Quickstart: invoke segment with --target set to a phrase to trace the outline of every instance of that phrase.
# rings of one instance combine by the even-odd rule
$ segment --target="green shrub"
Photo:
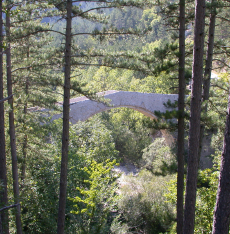
[[[121,230],[126,230],[125,234],[126,233],[140,232],[147,233],[165,233],[170,227],[174,219],[174,213],[170,204],[166,202],[166,200],[163,195],[165,191],[166,187],[166,182],[172,177],[168,176],[163,177],[161,176],[155,176],[150,172],[146,170],[142,170],[137,177],[131,175],[123,177],[124,179],[120,181],[121,185],[120,192],[120,198],[118,202],[118,210],[120,214],[119,218],[115,220],[111,228],[113,233],[121,233]]]
[[[167,144],[164,138],[163,137],[161,138],[156,138],[153,143],[143,150],[143,156],[142,156],[144,163],[144,167],[146,168],[156,175],[166,175],[170,173],[175,173],[177,167],[175,155],[173,154],[171,149]]]

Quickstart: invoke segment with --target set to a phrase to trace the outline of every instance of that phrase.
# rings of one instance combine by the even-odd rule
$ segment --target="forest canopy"
[[[228,148],[229,124],[228,96],[229,92],[229,55],[230,51],[229,0],[207,1],[202,0],[190,1],[103,0],[93,1],[51,0],[47,1],[21,0],[4,0],[0,4],[0,151],[0,234],[19,233],[37,234],[68,233],[72,234],[174,233],[180,234],[197,233],[229,234],[230,208],[225,204],[230,203],[230,193],[228,173],[230,152]],[[165,104],[171,111],[154,113],[157,118],[152,120],[140,113],[129,108],[112,109],[98,114],[85,121],[71,124],[69,115],[70,99],[83,96],[98,102],[104,101],[95,94],[107,90],[129,91],[147,93],[178,94],[178,102]],[[168,134],[174,138],[173,144],[169,144],[165,136]],[[52,116],[58,114],[63,117],[52,121]]]

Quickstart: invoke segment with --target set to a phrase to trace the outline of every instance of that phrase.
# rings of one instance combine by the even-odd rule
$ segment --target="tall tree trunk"
[[[7,192],[7,178],[6,161],[5,142],[5,138],[4,117],[4,102],[3,102],[1,103],[0,104],[0,182],[3,186],[3,189],[1,189],[0,194],[0,206],[7,206],[8,201]],[[3,27],[2,12],[2,1],[0,1],[0,100],[4,99],[3,98],[3,58],[2,53],[3,47],[2,49],[3,41],[3,30],[2,25]],[[1,212],[0,217],[1,222],[0,225],[1,232],[0,233],[9,234],[8,215],[8,210],[4,210],[6,211]]]
[[[63,114],[63,122],[62,145],[62,154],[61,165],[60,184],[59,207],[58,213],[57,234],[64,234],[65,214],[66,199],[67,179],[68,157],[69,135],[69,111],[70,103],[69,105],[70,97],[70,84],[71,62],[71,29],[72,19],[71,15],[72,9],[72,0],[67,0],[67,4],[66,33],[65,56],[65,74],[64,91]]]
[[[185,0],[180,0],[180,9],[179,22],[180,26],[179,33],[179,86],[178,109],[179,113],[178,122],[178,126],[177,149],[177,160],[178,164],[177,183],[177,234],[182,234],[183,232],[183,206],[184,176],[184,111],[185,103],[184,105],[185,91]]]
[[[22,150],[22,157],[21,173],[21,177],[22,187],[24,187],[25,177],[26,171],[26,167],[27,149],[27,145],[28,139],[26,131],[26,118],[28,105],[28,101],[29,87],[29,75],[26,76],[25,90],[26,100],[25,99],[23,114],[24,112],[23,125],[23,129],[25,129],[24,137],[23,141]],[[27,59],[29,59],[30,55],[29,49],[29,45],[28,44]],[[30,69],[31,68],[27,68],[28,72],[29,74]]]
[[[230,165],[230,92],[229,94],[228,109],[227,111],[226,126],[224,138],[224,142],[221,162],[221,166],[219,180],[219,181],[216,204],[215,209],[213,221],[213,227],[212,234],[228,234],[229,232],[230,218],[230,169],[229,171]]]
[[[3,234],[2,223],[2,219],[0,214],[0,234]]]
[[[203,63],[204,42],[205,10],[205,0],[196,0],[195,13],[195,26],[194,37],[193,60],[193,66],[192,85],[190,117],[189,138],[188,161],[186,184],[185,208],[184,213],[184,219],[183,234],[190,234],[194,233],[195,212],[196,194],[197,181],[198,163],[199,159],[198,155],[199,151],[200,127],[201,102],[202,94]]]
[[[13,98],[12,98],[8,100],[9,106],[10,104],[11,109],[9,112],[9,126],[10,144],[11,148],[12,166],[13,182],[14,200],[15,204],[19,204],[16,208],[15,217],[16,215],[16,220],[17,234],[22,234],[21,219],[20,205],[19,192],[18,171],[17,160],[16,141],[15,132],[14,119]],[[10,44],[9,41],[7,47],[6,52],[7,72],[7,84],[8,96],[12,95],[12,88],[11,67],[11,53]],[[6,15],[6,34],[8,41],[10,37],[10,10],[8,7],[7,11],[8,11]]]
[[[214,43],[215,23],[216,19],[216,8],[215,3],[216,5],[216,0],[212,0],[212,4],[210,16],[209,29],[208,45],[206,57],[206,62],[204,75],[203,88],[203,96],[202,101],[205,102],[204,106],[201,110],[205,113],[207,113],[208,104],[207,102],[209,99],[210,82],[211,78],[212,66],[213,53]],[[200,136],[199,155],[199,160],[201,155],[202,149],[202,145],[204,134],[205,129],[205,125],[203,124],[201,124],[200,129]]]

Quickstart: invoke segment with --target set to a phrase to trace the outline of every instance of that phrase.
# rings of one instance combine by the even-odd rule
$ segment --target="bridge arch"
[[[98,96],[103,96],[107,100],[109,104],[104,103],[91,100],[85,97],[80,97],[71,99],[70,104],[70,120],[73,124],[79,121],[84,121],[96,114],[110,109],[121,107],[125,107],[133,109],[138,111],[151,118],[151,119],[156,118],[154,114],[155,111],[166,111],[165,103],[169,100],[172,102],[176,101],[178,99],[178,95],[170,94],[162,94],[148,93],[132,92],[111,90],[104,92],[98,94]]]
[[[102,102],[96,101],[91,100],[85,97],[74,98],[70,100],[70,121],[73,125],[79,121],[84,121],[96,114],[101,112],[115,108],[124,107],[130,108],[140,112],[145,115],[152,119],[156,118],[154,114],[155,111],[159,111],[163,112],[167,110],[164,104],[165,104],[169,99],[172,103],[178,99],[178,95],[174,94],[167,94],[145,93],[136,92],[120,91],[113,90],[109,91],[98,93],[98,97],[103,96],[107,100],[109,104],[106,104]],[[171,145],[174,141],[174,137],[165,130],[161,130],[162,133],[168,145]],[[57,115],[54,115],[52,119],[57,119],[61,117],[61,114]],[[63,105],[60,102],[59,105]]]

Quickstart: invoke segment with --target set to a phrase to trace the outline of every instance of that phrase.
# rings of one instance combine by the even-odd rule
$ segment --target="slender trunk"
[[[69,135],[69,106],[70,94],[70,83],[71,61],[71,29],[72,19],[71,15],[72,9],[72,0],[67,0],[67,8],[66,29],[66,33],[65,56],[65,74],[64,91],[63,114],[63,122],[62,145],[62,156],[61,165],[60,184],[59,207],[58,213],[57,234],[64,234],[65,212],[66,200],[67,178],[68,155]]]
[[[213,227],[212,234],[228,234],[229,232],[230,218],[230,169],[229,171],[230,165],[230,92],[229,94],[229,98],[227,114],[226,122],[226,126],[224,140],[223,150],[222,154],[221,165],[218,188],[217,197],[214,215],[213,220]]]
[[[211,9],[210,19],[209,26],[208,49],[207,47],[206,62],[204,75],[203,88],[203,97],[202,101],[205,102],[204,106],[201,110],[205,113],[207,113],[208,104],[207,102],[209,99],[210,82],[211,78],[212,64],[213,55],[214,41],[215,25],[216,15],[216,10],[215,1],[217,0],[212,0],[212,3],[213,5]],[[203,124],[201,124],[200,129],[200,137],[199,154],[199,158],[200,158],[202,150],[202,145],[204,134],[205,129],[205,125]]]
[[[194,232],[195,213],[196,193],[197,182],[198,162],[200,127],[201,102],[202,94],[203,63],[204,41],[205,12],[205,0],[196,0],[195,15],[195,28],[194,37],[193,60],[193,66],[192,85],[190,117],[189,138],[188,161],[186,184],[185,208],[184,213],[184,217],[183,234],[193,234]]]
[[[26,170],[26,166],[27,150],[27,145],[28,137],[27,139],[27,134],[25,131],[24,135],[22,147],[22,155],[23,159],[22,157],[21,173],[21,182],[22,184],[21,183],[22,188],[24,187]],[[27,106],[27,99],[26,102],[24,105],[24,116],[23,125],[24,125],[23,127],[25,130],[26,126],[26,122]],[[26,81],[26,96],[28,93],[28,81]]]
[[[26,130],[26,119],[28,103],[27,101],[28,97],[29,89],[29,79],[27,74],[25,86],[25,90],[26,100],[25,99],[23,114],[24,112],[23,125],[23,129],[25,130],[23,142],[22,149],[22,156],[23,156],[21,168],[21,176],[22,188],[24,185],[25,175],[26,171],[26,167],[27,149],[27,144],[28,140]],[[30,55],[29,50],[29,45],[28,47],[27,57],[29,60]],[[28,74],[30,69],[31,68],[28,68]]]
[[[22,150],[23,158],[21,168],[21,177],[22,187],[24,187],[26,170],[26,165],[27,149],[27,134],[25,134],[24,137],[23,141]],[[27,108],[25,107],[24,107],[24,112],[25,116],[27,112]]]
[[[3,189],[1,189],[0,194],[0,206],[7,206],[8,201],[7,192],[7,178],[6,161],[5,142],[5,138],[4,117],[4,102],[3,102],[1,103],[0,104],[0,183],[3,185]],[[3,57],[2,55],[3,35],[2,24],[3,26],[2,17],[2,1],[0,1],[0,100],[4,99],[3,98]],[[0,217],[1,222],[0,223],[0,229],[1,229],[0,233],[9,234],[8,215],[8,211],[6,210],[3,212],[1,212]]]
[[[178,172],[177,177],[177,234],[182,234],[183,232],[183,201],[184,201],[183,197],[184,185],[184,124],[184,111],[185,103],[184,105],[185,91],[185,0],[180,0],[180,12],[179,21],[180,25],[179,34],[179,51],[180,55],[179,56],[179,88],[178,107],[179,115],[178,120],[178,124],[177,151]]]
[[[2,219],[0,214],[0,234],[3,234],[2,223]]]
[[[9,128],[10,142],[11,150],[12,164],[13,184],[14,200],[16,204],[19,204],[16,208],[15,217],[16,215],[16,220],[17,234],[21,234],[22,232],[21,223],[21,219],[19,192],[18,171],[17,161],[16,142],[15,132],[14,119],[13,98],[12,98],[8,100],[9,106],[10,104],[11,109],[9,112]],[[10,43],[8,43],[6,51],[7,72],[7,84],[8,96],[12,95],[12,88],[11,67],[11,56]],[[6,15],[6,35],[9,41],[10,35],[10,9],[6,9],[9,11]]]

